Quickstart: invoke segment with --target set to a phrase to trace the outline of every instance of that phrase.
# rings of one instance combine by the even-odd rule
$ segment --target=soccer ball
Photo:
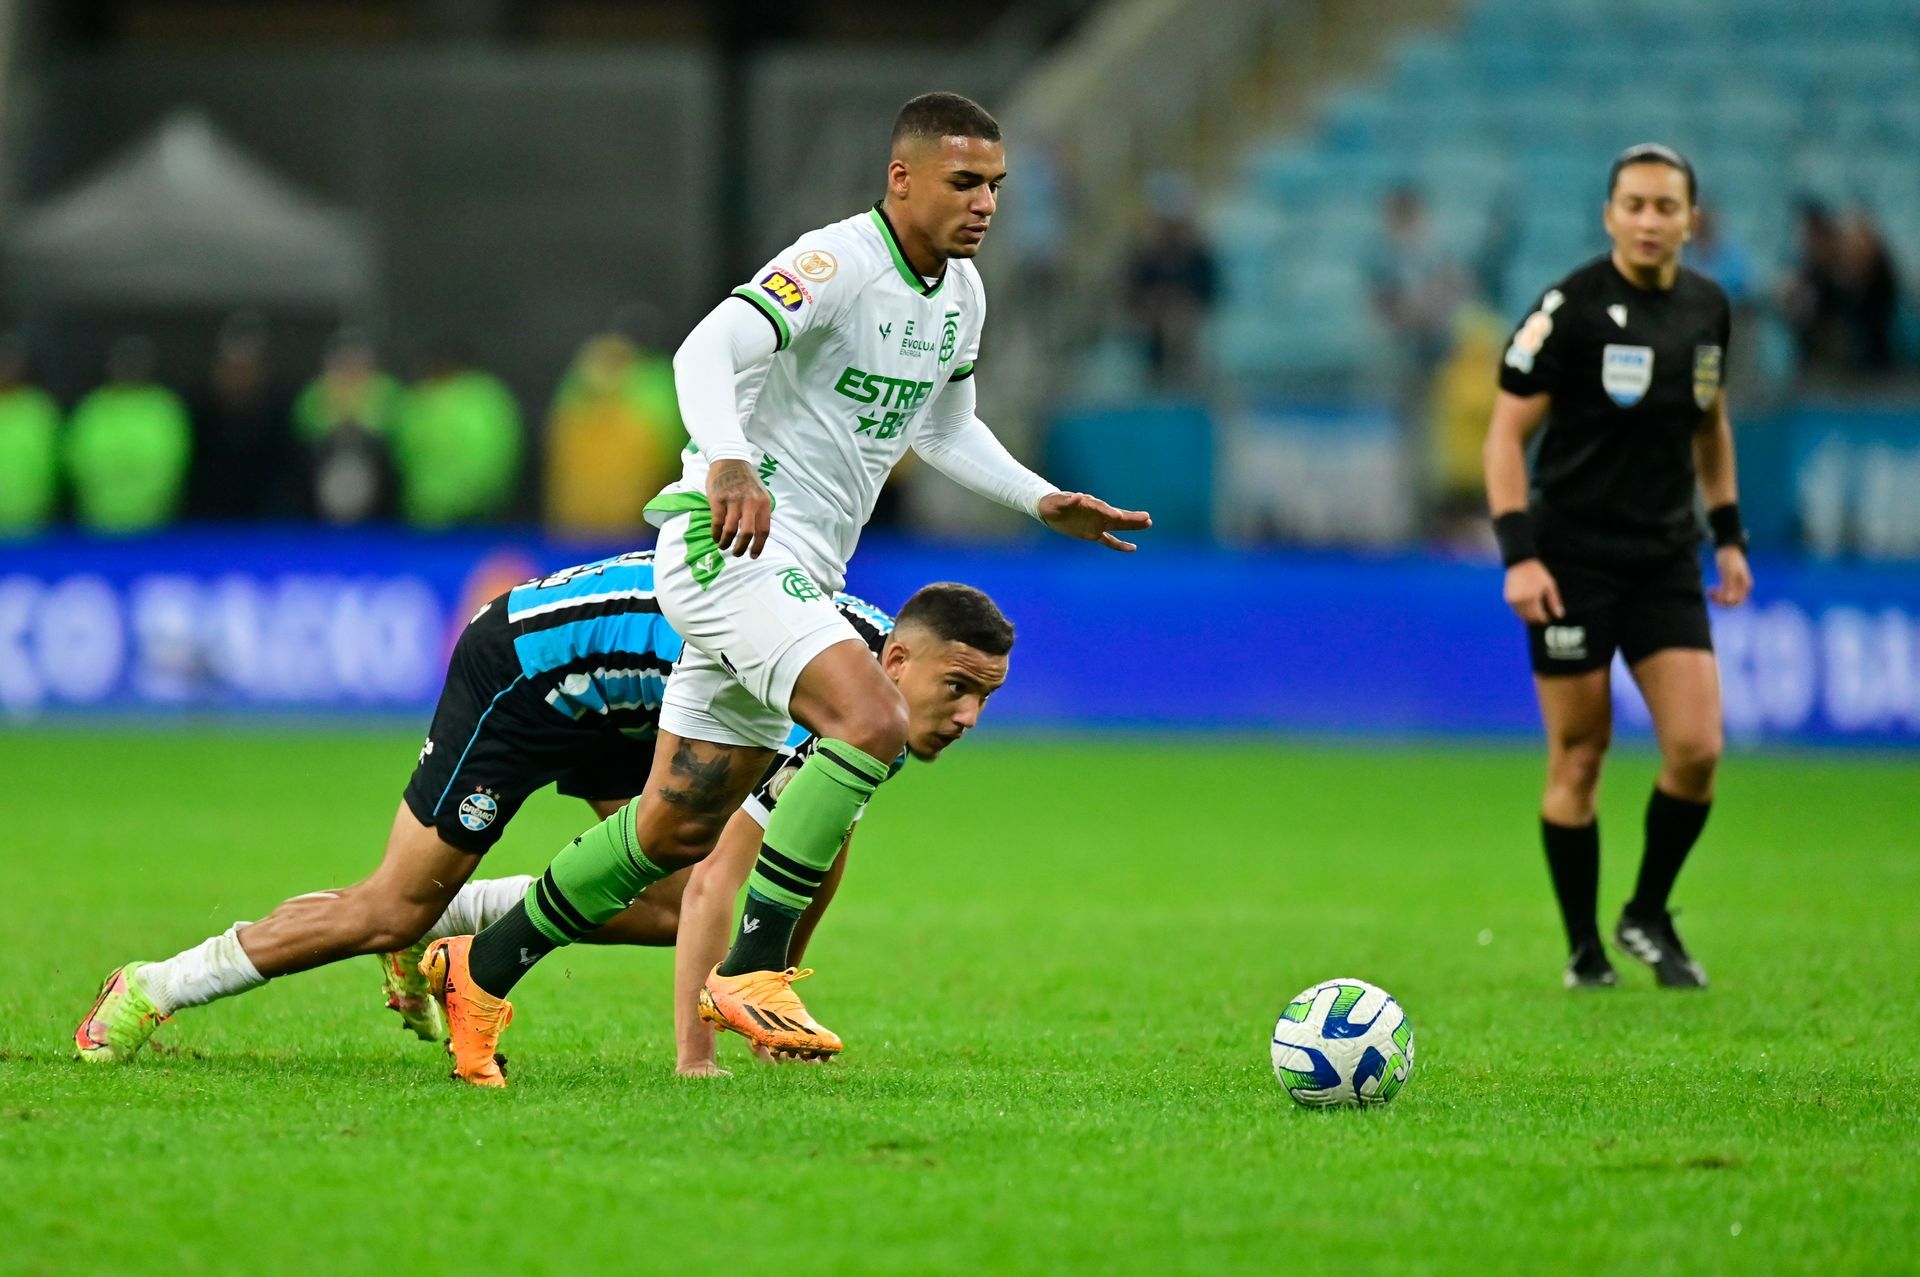
[[[1388,1103],[1398,1094],[1411,1075],[1415,1053],[1413,1027],[1401,1006],[1384,990],[1358,979],[1336,979],[1319,983],[1301,992],[1283,1009],[1274,1029],[1271,1056],[1277,1077],[1295,1102],[1308,1107],[1356,1106]]]

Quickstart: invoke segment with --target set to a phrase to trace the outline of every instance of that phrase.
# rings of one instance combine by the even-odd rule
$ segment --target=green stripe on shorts
[[[646,512],[656,514],[687,514],[689,518],[686,534],[686,562],[696,584],[704,591],[719,576],[725,565],[725,556],[715,543],[712,534],[712,516],[708,500],[704,495],[684,492],[659,495],[645,507]]]

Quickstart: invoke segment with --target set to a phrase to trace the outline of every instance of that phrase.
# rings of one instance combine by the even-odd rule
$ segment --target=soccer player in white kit
[[[1118,510],[1087,494],[1062,492],[1014,460],[976,414],[973,374],[985,315],[984,290],[972,263],[990,224],[1006,169],[998,124],[973,101],[935,92],[908,101],[894,123],[885,197],[873,209],[800,237],[730,295],[690,333],[673,360],[682,415],[691,437],[682,476],[647,507],[659,529],[654,588],[663,614],[688,645],[667,686],[653,768],[643,797],[564,848],[515,909],[477,935],[436,940],[422,966],[447,1009],[456,1076],[477,1085],[504,1086],[495,1047],[513,1012],[504,995],[536,961],[623,911],[648,885],[706,856],[797,720],[820,740],[816,751],[787,786],[769,822],[732,947],[702,989],[702,1016],[775,1054],[822,1058],[839,1052],[841,1039],[814,1021],[793,991],[787,951],[794,924],[823,882],[856,814],[889,774],[906,741],[905,703],[831,601],[887,475],[909,447],[966,487],[1037,518],[1061,533],[1131,552],[1115,533],[1150,527],[1147,513]]]

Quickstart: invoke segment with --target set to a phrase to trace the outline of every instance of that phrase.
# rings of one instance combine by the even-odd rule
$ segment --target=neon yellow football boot
[[[404,950],[375,955],[380,964],[385,1005],[399,1015],[402,1027],[423,1041],[444,1042],[448,1036],[446,1017],[421,968],[429,942],[423,940]]]
[[[82,1060],[98,1064],[124,1063],[138,1053],[159,1025],[169,1019],[159,1011],[137,983],[138,971],[148,963],[132,962],[117,969],[104,980],[94,1004],[75,1032],[76,1055]]]

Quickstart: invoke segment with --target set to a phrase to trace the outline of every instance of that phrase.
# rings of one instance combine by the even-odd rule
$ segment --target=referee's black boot
[[[1651,913],[1637,913],[1630,904],[1623,912],[1614,932],[1615,941],[1621,951],[1651,967],[1660,986],[1671,988],[1707,988],[1708,981],[1705,971],[1687,952],[1673,925],[1672,914],[1664,909]]]
[[[1568,989],[1607,988],[1616,986],[1618,982],[1615,970],[1608,959],[1599,938],[1596,934],[1593,939],[1581,943],[1572,950],[1563,978],[1564,986]]]

